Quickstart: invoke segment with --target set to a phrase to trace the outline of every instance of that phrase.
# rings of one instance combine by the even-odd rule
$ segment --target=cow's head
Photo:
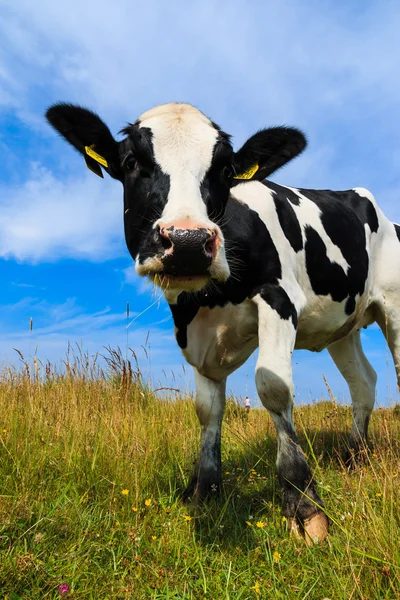
[[[251,137],[237,153],[233,152],[230,137],[198,110],[189,104],[170,103],[156,107],[145,113],[133,124],[123,129],[124,139],[117,142],[103,121],[94,113],[78,106],[58,103],[47,110],[46,116],[51,125],[84,156],[87,165],[93,172],[102,177],[102,168],[112,177],[121,181],[124,187],[125,236],[128,248],[135,261],[137,273],[149,277],[164,289],[194,291],[202,289],[210,280],[226,281],[230,274],[229,265],[226,257],[224,239],[220,226],[231,187],[239,182],[262,180],[301,152],[306,144],[303,134],[295,128],[279,127],[262,130]]]

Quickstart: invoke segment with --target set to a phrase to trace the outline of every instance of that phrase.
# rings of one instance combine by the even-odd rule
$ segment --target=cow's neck
[[[239,304],[247,298],[252,297],[262,284],[276,284],[281,277],[281,267],[279,256],[266,225],[255,212],[246,205],[231,197],[228,201],[224,217],[220,225],[224,235],[227,254],[231,269],[231,275],[225,283],[214,282],[205,289],[196,293],[165,290],[165,296],[168,303],[178,308],[183,306],[206,307],[224,306],[228,303]]]

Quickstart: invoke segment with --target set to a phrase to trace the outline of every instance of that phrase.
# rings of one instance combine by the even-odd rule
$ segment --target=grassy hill
[[[299,436],[312,467],[332,523],[329,541],[322,547],[308,548],[302,541],[290,539],[280,508],[279,489],[275,473],[276,435],[267,411],[253,410],[248,418],[232,398],[228,403],[223,431],[223,466],[225,486],[223,498],[197,509],[183,505],[179,498],[196,459],[200,431],[191,398],[159,399],[162,392],[152,392],[142,384],[140,375],[116,353],[110,353],[107,374],[82,355],[67,364],[63,375],[48,365],[25,365],[20,372],[6,368],[0,381],[0,597],[8,600],[60,598],[69,587],[67,598],[100,600],[113,599],[307,599],[400,599],[400,409],[375,410],[371,422],[371,437],[374,447],[368,465],[351,474],[345,471],[339,457],[350,425],[350,409],[329,401],[295,410],[295,420]]]

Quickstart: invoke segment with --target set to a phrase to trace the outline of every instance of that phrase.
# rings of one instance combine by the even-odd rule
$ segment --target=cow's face
[[[133,124],[124,129],[125,138],[118,143],[97,115],[82,108],[63,104],[52,106],[47,113],[48,120],[68,141],[84,155],[88,167],[102,177],[100,165],[113,177],[120,180],[124,187],[124,218],[126,243],[135,263],[137,273],[148,277],[170,293],[201,290],[210,281],[226,281],[231,273],[225,251],[225,240],[220,227],[232,185],[238,182],[264,178],[303,150],[305,143],[304,137],[298,130],[281,127],[261,131],[248,140],[238,152],[234,153],[227,134],[191,105],[171,103],[157,107],[145,113]]]
[[[199,290],[211,279],[225,281],[230,273],[225,251],[224,237],[219,226],[229,196],[232,172],[231,168],[233,151],[228,138],[207,118],[192,106],[184,104],[168,104],[151,110],[141,116],[137,122],[123,131],[128,137],[121,143],[121,162],[124,180],[125,212],[125,233],[128,247],[135,260],[136,270],[140,275],[148,275],[163,287],[170,289]]]

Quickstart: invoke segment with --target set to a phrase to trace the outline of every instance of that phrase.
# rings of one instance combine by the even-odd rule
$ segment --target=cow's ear
[[[242,181],[257,180],[263,180],[303,151],[307,144],[305,136],[299,129],[282,126],[261,130],[248,139],[239,151],[234,154],[234,160],[233,164],[234,172],[234,182],[238,183]]]
[[[76,149],[82,154],[85,160],[87,167],[97,175],[103,177],[101,166],[113,178],[122,180],[122,172],[120,166],[118,143],[114,138],[105,123],[93,112],[79,106],[63,103],[52,105],[46,112],[46,117],[49,123]]]

